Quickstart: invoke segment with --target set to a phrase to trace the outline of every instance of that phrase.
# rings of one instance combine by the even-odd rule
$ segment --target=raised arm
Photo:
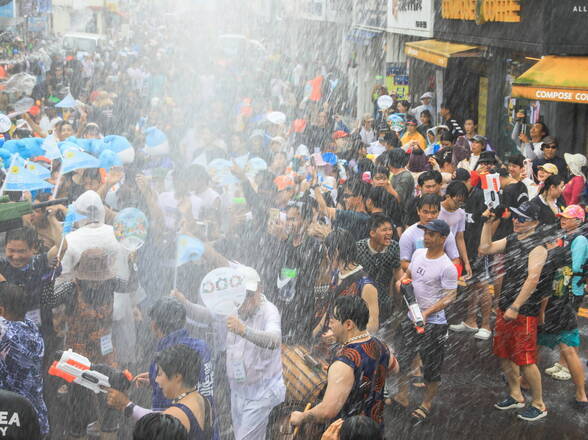
[[[480,255],[492,255],[505,252],[507,239],[505,238],[492,242],[493,227],[493,224],[498,221],[493,213],[491,213],[487,210],[483,215],[490,217],[490,220],[486,221],[483,226],[481,236],[480,243],[478,251]]]

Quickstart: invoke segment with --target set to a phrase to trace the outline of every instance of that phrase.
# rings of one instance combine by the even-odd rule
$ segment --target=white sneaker
[[[545,368],[545,373],[551,376],[555,373],[559,371],[563,368],[563,366],[557,362],[551,367],[546,369]]]
[[[474,338],[481,340],[487,340],[492,336],[492,332],[490,330],[483,328],[481,328],[475,333]]]
[[[560,370],[552,374],[552,378],[557,380],[566,381],[571,379],[571,375],[568,369],[568,368],[562,366]]]
[[[449,327],[451,331],[457,332],[461,332],[474,333],[478,332],[478,328],[471,327],[466,324],[463,322],[459,323],[461,324],[455,325],[450,325]]]

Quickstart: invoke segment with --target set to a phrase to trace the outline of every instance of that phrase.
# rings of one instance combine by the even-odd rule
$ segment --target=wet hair
[[[372,187],[367,198],[371,200],[374,206],[375,207],[383,210],[385,214],[390,215],[394,210],[398,209],[397,199],[389,193],[385,188],[381,187]]]
[[[437,208],[437,210],[440,210],[441,197],[439,195],[435,194],[424,194],[418,199],[417,204],[417,209],[420,210],[425,206],[429,205]]]
[[[423,109],[425,110],[421,111],[419,116],[424,116],[430,118],[428,119],[432,119],[432,117],[431,112],[427,109]]]
[[[369,310],[365,301],[359,296],[340,296],[335,300],[333,308],[333,316],[342,323],[348,320],[350,320],[355,323],[356,327],[361,331],[365,330],[369,319]]]
[[[441,143],[443,141],[451,142],[452,144],[454,140],[454,136],[448,131],[444,131],[441,134],[440,139]]]
[[[543,138],[544,137],[549,136],[549,130],[545,123],[541,122],[537,122],[534,124],[538,124],[541,125],[542,129],[542,131],[544,134]]]
[[[296,209],[303,220],[304,221],[311,221],[314,213],[313,209],[318,209],[318,204],[315,199],[308,196],[300,200],[296,201],[292,200],[288,202],[287,206],[287,210],[292,209]]]
[[[398,108],[398,104],[399,104],[408,109],[411,107],[409,101],[405,100],[398,100],[396,104],[396,108]]]
[[[89,179],[102,182],[102,176],[100,172],[99,168],[88,168],[83,170],[82,176],[82,180]]]
[[[404,150],[399,148],[396,148],[384,153],[386,156],[386,161],[389,166],[395,168],[402,168],[407,165],[409,160],[409,156]]]
[[[392,225],[394,224],[390,217],[387,216],[381,213],[376,213],[371,216],[369,223],[369,229],[370,231],[374,231],[376,230],[381,226],[387,223],[388,223]]]
[[[361,176],[364,172],[368,171],[373,173],[374,165],[374,163],[369,159],[365,158],[360,160],[357,163],[358,170],[358,174]]]
[[[389,132],[384,135],[383,142],[394,148],[399,148],[400,146],[400,141],[395,133],[391,132]]]
[[[466,121],[471,120],[473,122],[474,126],[475,126],[479,125],[477,124],[477,120],[473,117],[466,117],[464,120],[464,125]]]
[[[346,266],[357,263],[357,255],[356,244],[352,234],[348,230],[342,229],[336,229],[327,236],[325,240],[325,244],[329,258],[333,259],[335,256]]]
[[[186,321],[186,308],[179,300],[169,297],[164,297],[157,300],[149,311],[149,317],[165,335],[184,328]]]
[[[442,182],[442,176],[440,172],[436,170],[430,170],[424,172],[420,174],[417,180],[418,185],[422,187],[425,183],[426,181],[430,180],[434,180],[436,184],[441,184]]]
[[[357,415],[352,417],[345,419],[341,427],[339,434],[339,440],[384,440],[379,426],[372,418],[361,415]]]
[[[9,230],[6,234],[4,243],[6,247],[10,241],[22,241],[26,242],[29,248],[34,248],[37,242],[38,238],[36,231],[34,229],[25,226],[21,228]]]
[[[193,388],[197,385],[200,375],[202,364],[200,356],[194,349],[182,344],[170,346],[157,354],[155,360],[157,365],[166,375],[170,379],[176,375],[181,375],[183,384]]]
[[[543,185],[541,189],[540,190],[539,194],[547,194],[548,191],[551,186],[556,187],[560,185],[563,181],[563,179],[561,175],[551,175],[545,180]]]
[[[73,130],[74,127],[72,123],[66,120],[62,120],[58,122],[57,122],[55,126],[55,130],[60,134],[64,126],[67,125],[71,126]]]
[[[460,181],[454,180],[447,185],[446,191],[446,196],[451,197],[458,197],[467,198],[468,194],[468,190],[466,184]]]
[[[379,174],[382,174],[386,176],[386,178],[389,178],[390,174],[390,172],[387,167],[381,166],[377,166],[373,172],[373,176],[371,177],[374,177]]]
[[[155,439],[184,440],[188,440],[188,433],[186,429],[182,424],[179,419],[168,414],[165,414],[161,412],[154,412],[143,416],[135,425],[133,432],[133,440],[150,440]]]
[[[509,156],[507,162],[508,164],[512,164],[521,167],[523,167],[525,158],[522,154],[518,153]]]
[[[364,199],[368,197],[370,191],[371,185],[363,181],[359,178],[353,178],[348,180],[345,184],[345,189],[349,189],[349,190],[354,197],[358,196]],[[373,171],[372,174],[373,176]]]
[[[197,164],[193,164],[188,167],[186,171],[192,181],[192,185],[193,187],[195,182],[204,182],[208,186],[210,182],[210,177],[205,167],[201,165]],[[201,188],[193,188],[197,190]]]
[[[26,296],[25,292],[20,286],[6,282],[0,283],[0,306],[4,307],[7,312],[18,321],[23,320],[27,310],[27,301],[23,300]]]

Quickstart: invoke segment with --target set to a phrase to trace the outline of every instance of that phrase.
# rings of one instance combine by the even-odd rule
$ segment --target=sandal
[[[428,410],[421,405],[421,406],[412,411],[411,416],[412,419],[415,425],[425,422],[429,415],[429,410]]]
[[[573,407],[574,405],[575,409],[580,410],[585,412],[588,411],[588,402],[584,401],[573,400]]]

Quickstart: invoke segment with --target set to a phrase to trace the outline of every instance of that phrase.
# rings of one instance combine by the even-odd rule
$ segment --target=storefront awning
[[[432,39],[405,43],[405,55],[446,68],[447,67],[449,58],[460,57],[472,57],[479,56],[481,47],[469,45],[454,43]]]
[[[536,100],[552,101],[588,104],[588,61],[588,57],[544,56],[540,61],[515,80],[513,84],[511,96]]]
[[[356,43],[364,45],[368,45],[373,38],[382,33],[382,31],[369,30],[361,28],[352,28],[347,35],[347,40]]]

